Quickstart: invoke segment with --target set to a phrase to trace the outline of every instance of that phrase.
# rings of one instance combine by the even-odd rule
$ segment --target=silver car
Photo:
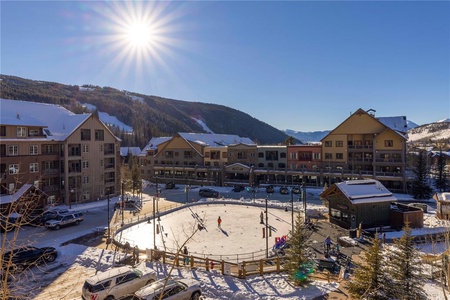
[[[163,294],[162,299],[167,300],[199,300],[201,296],[200,282],[192,279],[169,279],[165,287],[164,288],[165,279],[162,279],[144,287],[135,292],[131,299],[136,300],[155,300],[160,299],[161,292]]]
[[[93,276],[85,280],[82,290],[82,299],[87,300],[95,299],[96,300],[109,300],[118,299],[126,295],[130,295],[146,285],[155,281],[157,277],[154,270],[141,264],[139,267],[134,268],[130,266],[125,266],[111,269]]]

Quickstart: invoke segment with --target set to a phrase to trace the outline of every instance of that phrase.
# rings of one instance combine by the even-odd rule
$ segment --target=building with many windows
[[[25,184],[31,184],[44,192],[47,196],[45,205],[60,202],[68,204],[91,201],[104,197],[108,194],[118,194],[120,190],[120,141],[94,114],[75,114],[60,106],[40,103],[0,99],[1,112],[0,127],[0,149],[1,195],[13,194]]]
[[[257,185],[264,184],[297,185],[303,182],[311,186],[322,186],[353,179],[375,179],[394,192],[406,192],[406,117],[375,117],[373,110],[366,111],[359,109],[328,134],[320,143],[308,145],[257,145],[247,138],[241,138],[236,135],[180,133],[173,137],[153,138],[140,155],[143,177],[151,180],[155,177],[165,180],[178,180],[182,182],[225,185],[242,184]]]

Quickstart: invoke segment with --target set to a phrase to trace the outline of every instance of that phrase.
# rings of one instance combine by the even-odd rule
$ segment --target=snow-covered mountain
[[[304,143],[317,142],[318,142],[330,132],[330,130],[326,131],[322,131],[306,132],[296,131],[289,129],[283,131],[290,136],[294,137],[294,138],[299,140]]]
[[[408,142],[416,142],[438,141],[444,140],[449,141],[450,139],[450,119],[449,118],[432,123],[418,126],[408,131]]]

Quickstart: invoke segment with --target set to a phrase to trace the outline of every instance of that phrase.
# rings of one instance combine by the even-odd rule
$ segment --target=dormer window
[[[17,127],[17,137],[26,137],[26,127]]]

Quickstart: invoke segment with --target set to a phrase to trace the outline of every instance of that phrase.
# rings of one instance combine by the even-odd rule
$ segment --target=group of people
[[[324,245],[325,255],[327,258],[330,254],[330,253],[335,251],[336,253],[334,254],[339,254],[340,250],[339,248],[339,244],[337,243],[335,244],[334,249],[331,249],[332,245],[331,237],[329,235],[325,238]]]

